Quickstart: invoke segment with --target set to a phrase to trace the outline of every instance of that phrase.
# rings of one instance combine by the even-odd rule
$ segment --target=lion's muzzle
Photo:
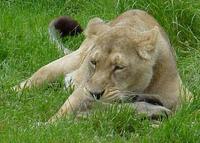
[[[95,99],[99,100],[102,96],[104,94],[105,90],[101,91],[97,91],[93,92],[89,91],[89,92]]]

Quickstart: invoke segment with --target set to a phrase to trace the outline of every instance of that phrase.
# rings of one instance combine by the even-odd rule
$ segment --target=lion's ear
[[[143,32],[138,35],[140,35],[137,41],[138,44],[137,51],[140,57],[146,60],[150,60],[151,58],[151,53],[153,53],[155,51],[156,47],[155,43],[156,45],[156,43],[159,31],[158,27],[156,25],[154,28],[148,31]]]
[[[101,34],[105,32],[109,29],[111,28],[101,19],[99,18],[94,18],[90,20],[88,24],[86,30],[85,28],[84,34],[86,37],[91,38],[99,35],[100,34]]]

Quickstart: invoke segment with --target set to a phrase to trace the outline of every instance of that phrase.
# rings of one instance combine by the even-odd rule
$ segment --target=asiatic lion
[[[180,88],[182,91],[181,81],[177,71],[175,59],[171,45],[167,36],[162,28],[154,18],[147,13],[141,10],[130,10],[122,14],[112,21],[106,23],[99,18],[95,18],[89,21],[88,25],[84,33],[86,37],[79,49],[69,54],[42,67],[28,79],[20,84],[17,88],[19,90],[41,85],[45,81],[51,81],[60,75],[71,74],[75,89],[60,109],[49,121],[53,122],[60,117],[73,112],[79,112],[89,110],[92,104],[98,100],[107,103],[117,102],[120,101],[128,103],[139,113],[145,113],[149,116],[154,116],[164,113],[168,115],[175,111],[180,104]]]

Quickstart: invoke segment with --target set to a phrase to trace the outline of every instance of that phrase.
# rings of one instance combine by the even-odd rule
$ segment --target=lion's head
[[[157,51],[156,44],[158,32],[158,28],[156,27],[148,31],[143,32],[139,32],[130,27],[125,27],[117,26],[112,28],[107,25],[99,20],[99,24],[97,21],[94,25],[90,24],[86,31],[86,36],[95,38],[95,43],[87,60],[88,64],[87,63],[91,75],[87,82],[85,86],[92,96],[98,99],[105,99],[107,100],[114,99],[118,92],[129,91],[142,92],[149,84],[151,80],[153,72],[153,66],[155,62],[158,53]]]

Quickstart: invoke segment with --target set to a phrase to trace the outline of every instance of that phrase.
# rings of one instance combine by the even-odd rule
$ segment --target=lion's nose
[[[99,100],[104,93],[105,91],[104,89],[103,91],[93,92],[90,91],[90,93],[95,99]]]

